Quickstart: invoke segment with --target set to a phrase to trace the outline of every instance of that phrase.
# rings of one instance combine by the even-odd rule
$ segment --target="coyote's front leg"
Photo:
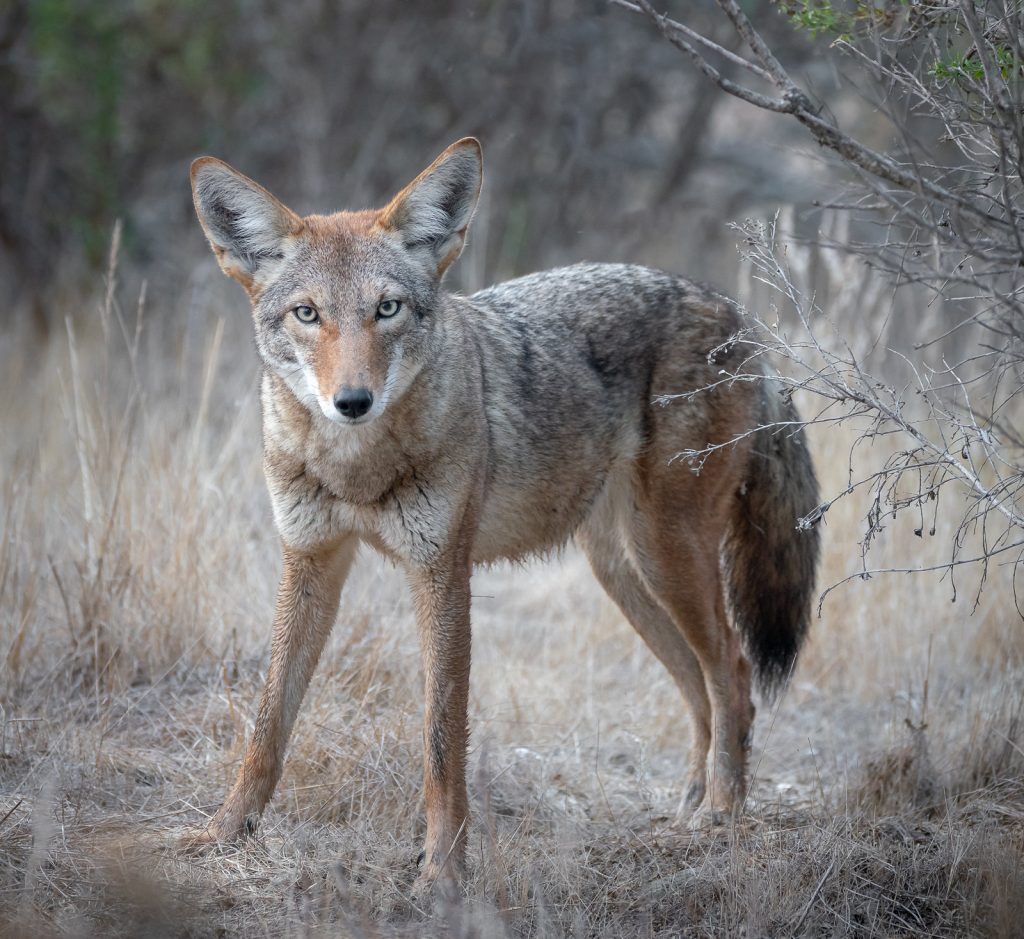
[[[470,666],[470,552],[468,539],[456,542],[435,565],[410,570],[409,579],[416,602],[425,684],[424,762],[424,789],[427,825],[420,878],[421,889],[439,880],[458,882],[464,865],[468,808],[465,772],[468,730],[467,719]]]
[[[287,743],[299,708],[337,613],[341,589],[355,553],[356,541],[350,538],[337,545],[311,552],[298,552],[285,548],[282,580],[279,586],[269,668],[257,715],[254,731],[237,778],[223,805],[206,828],[190,840],[195,844],[233,839],[254,828],[280,777]]]

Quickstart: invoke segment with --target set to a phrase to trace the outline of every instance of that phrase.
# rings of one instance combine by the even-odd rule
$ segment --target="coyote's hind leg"
[[[701,666],[711,707],[712,762],[710,768],[710,802],[706,807],[712,819],[739,811],[746,794],[747,757],[754,714],[751,698],[751,670],[726,614],[719,553],[720,535],[715,531],[701,532],[695,524],[687,524],[686,513],[663,506],[660,510],[643,512],[635,527],[637,555],[643,565],[644,579],[661,604],[668,610]]]
[[[668,670],[686,702],[691,718],[691,742],[687,780],[679,813],[689,816],[698,809],[705,797],[707,774],[707,758],[711,741],[711,706],[701,665],[678,626],[650,592],[626,552],[614,522],[594,518],[580,533],[578,539],[587,554],[597,579],[649,647]]]

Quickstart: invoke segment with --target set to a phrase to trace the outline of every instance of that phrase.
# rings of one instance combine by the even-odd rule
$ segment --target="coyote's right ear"
[[[199,220],[223,271],[241,283],[251,294],[267,283],[275,267],[284,257],[288,241],[303,230],[303,221],[266,190],[225,163],[212,157],[201,157],[192,162],[190,171],[194,203]]]

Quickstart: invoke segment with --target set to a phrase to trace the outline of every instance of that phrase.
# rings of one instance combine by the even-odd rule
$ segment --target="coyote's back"
[[[559,545],[573,536],[602,494],[654,447],[663,450],[666,461],[686,447],[698,446],[748,427],[753,398],[750,388],[739,384],[692,405],[664,408],[656,403],[657,397],[713,383],[730,354],[722,349],[739,324],[731,303],[706,288],[665,272],[630,265],[582,264],[531,275],[499,285],[471,296],[462,317],[479,351],[484,382],[483,397],[489,432],[488,487],[476,549],[478,560],[522,555]],[[671,473],[688,485],[688,474],[678,469]]]
[[[817,552],[817,533],[797,528],[817,500],[813,467],[792,405],[744,354],[735,304],[710,289],[664,272],[629,265],[579,265],[521,278],[464,298],[443,291],[442,277],[462,249],[481,185],[480,144],[468,138],[451,146],[381,210],[299,217],[260,186],[219,161],[204,157],[193,164],[194,201],[221,268],[245,287],[252,303],[258,348],[266,367],[262,386],[265,469],[284,557],[269,671],[251,740],[235,785],[197,842],[237,837],[251,829],[275,788],[298,707],[337,612],[341,590],[358,544],[367,544],[402,564],[411,585],[422,641],[425,685],[424,780],[427,826],[422,882],[458,875],[467,842],[466,756],[470,634],[470,579],[474,563],[546,552],[575,538],[588,555],[596,576],[678,684],[692,717],[692,745],[680,811],[697,819],[735,811],[742,805],[753,708],[749,658],[768,689],[789,673],[806,630]],[[677,457],[682,451],[704,452],[699,472]]]

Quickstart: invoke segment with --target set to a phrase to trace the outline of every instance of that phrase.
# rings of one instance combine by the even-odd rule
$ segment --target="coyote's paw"
[[[217,828],[212,825],[190,828],[178,837],[178,847],[187,854],[201,854],[219,845],[230,844],[238,839],[226,836]]]
[[[438,904],[451,905],[457,902],[462,896],[462,887],[459,866],[451,863],[440,865],[427,863],[422,851],[417,860],[417,864],[421,869],[420,873],[413,884],[410,898],[414,905],[428,912]]]
[[[741,797],[734,796],[730,801],[723,797],[719,799],[707,798],[691,815],[688,822],[688,827],[694,831],[702,831],[734,825],[742,818],[744,801]]]
[[[228,825],[222,818],[216,817],[205,826],[189,829],[177,839],[179,847],[187,853],[201,853],[216,846],[235,844],[255,833],[255,821],[245,820],[239,825]]]
[[[462,886],[458,879],[450,875],[432,877],[427,874],[420,874],[413,884],[410,899],[414,905],[425,912],[430,912],[439,906],[443,907],[455,904],[462,896]]]
[[[699,807],[691,813],[686,821],[686,825],[691,831],[698,832],[707,831],[724,826],[733,818],[732,812],[716,808],[706,804]]]
[[[676,829],[694,828],[694,819],[702,816],[702,807],[706,807],[706,774],[702,771],[692,773],[688,781],[684,793],[669,827]]]

